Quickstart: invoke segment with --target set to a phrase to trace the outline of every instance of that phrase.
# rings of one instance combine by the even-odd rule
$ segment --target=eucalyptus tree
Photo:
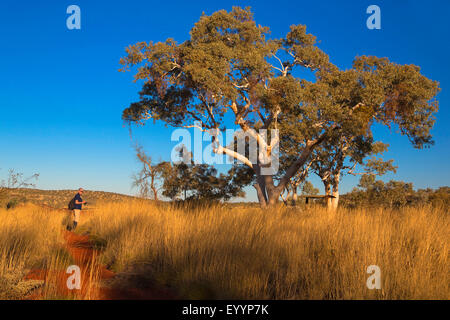
[[[301,189],[302,189],[302,194],[307,195],[316,195],[320,192],[319,189],[315,188],[313,184],[309,181],[304,181],[304,182]]]
[[[220,173],[212,166],[205,164],[187,164],[183,162],[173,164],[166,162],[162,176],[163,181],[162,188],[162,194],[167,197],[173,200],[221,200],[226,201],[235,197],[244,197],[245,195],[243,188],[247,183],[241,179],[240,171],[237,167],[233,167],[226,173]]]
[[[395,172],[396,168],[393,164],[393,160],[384,161],[381,157],[376,157],[387,150],[388,145],[378,141],[374,141],[372,135],[360,136],[349,138],[337,135],[330,141],[323,144],[314,150],[314,160],[311,166],[313,172],[317,174],[321,179],[324,186],[325,195],[333,197],[327,198],[327,207],[332,210],[336,210],[339,202],[339,186],[342,176],[346,174],[357,175],[382,175],[389,171]],[[359,172],[354,171],[360,167]],[[366,160],[367,156],[371,158]]]
[[[336,130],[342,130],[355,137],[374,122],[389,125],[395,125],[418,146],[431,142],[429,131],[433,123],[433,115],[437,110],[437,102],[431,100],[436,94],[439,87],[437,83],[421,75],[418,66],[392,64],[387,58],[367,57],[357,57],[351,69],[343,71],[331,63],[327,54],[317,47],[315,36],[307,33],[304,25],[292,25],[284,38],[269,39],[269,28],[257,25],[249,8],[234,7],[230,12],[221,10],[209,15],[203,14],[191,30],[189,39],[181,43],[169,38],[164,42],[140,42],[128,47],[126,56],[121,59],[124,71],[136,66],[135,80],[143,83],[139,101],[132,103],[123,112],[123,119],[129,123],[142,124],[149,119],[160,120],[173,127],[194,127],[210,133],[214,153],[227,155],[243,163],[253,171],[256,190],[261,206],[274,205],[290,180],[307,161],[316,147],[325,141]],[[222,145],[219,133],[225,129],[230,118],[257,143],[258,155],[254,162],[245,154]],[[294,160],[277,183],[273,169],[273,153],[280,139],[291,142]],[[314,80],[308,81],[297,76],[296,69],[305,69],[312,73]],[[259,129],[276,129],[280,132],[269,140]]]

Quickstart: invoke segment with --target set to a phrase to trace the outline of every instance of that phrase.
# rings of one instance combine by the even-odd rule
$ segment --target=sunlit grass
[[[41,262],[45,257],[49,257],[56,247],[63,244],[63,240],[61,232],[61,216],[47,209],[43,209],[32,205],[27,205],[10,210],[0,209],[0,270],[11,268],[15,268],[30,267]]]
[[[257,209],[230,209],[215,207],[186,211],[166,205],[157,207],[144,202],[135,201],[101,206],[95,212],[88,216],[82,224],[107,242],[107,247],[103,255],[103,261],[117,271],[121,271],[132,265],[145,265],[154,278],[161,282],[175,287],[187,297],[196,298],[303,299],[412,299],[449,298],[448,245],[449,218],[446,211],[429,207],[404,209],[399,211],[381,210],[340,210],[336,213],[330,213],[320,207],[311,207],[307,212],[283,208],[264,211]],[[382,269],[382,290],[369,290],[366,286],[367,275],[366,270],[369,265],[377,265]]]
[[[96,246],[104,249],[100,261],[117,272],[136,272],[176,291],[183,298],[283,299],[449,299],[448,245],[449,219],[447,210],[428,207],[393,210],[371,209],[339,210],[336,214],[319,207],[311,207],[307,210],[280,208],[265,211],[247,208],[208,207],[186,210],[165,204],[157,207],[147,201],[133,201],[98,205],[94,211],[83,213],[77,232],[82,233],[89,231]],[[0,211],[0,276],[12,268],[21,270],[38,266],[58,270],[70,263],[70,258],[60,249],[64,242],[61,231],[64,213],[26,206],[11,210]],[[370,264],[381,267],[382,290],[369,290],[366,285],[367,275],[366,270]],[[44,298],[63,298],[49,285],[44,288]],[[94,298],[87,289],[86,293],[70,298],[87,299]],[[95,281],[95,270],[88,273]]]
[[[27,204],[10,210],[0,209],[0,298],[23,299],[38,292],[37,299],[63,299],[84,298],[89,297],[91,289],[80,292],[75,291],[69,295],[66,294],[64,284],[68,276],[65,272],[68,266],[74,264],[72,257],[65,247],[65,241],[63,236],[64,224],[66,213],[39,207],[31,204]],[[33,284],[39,283],[37,281],[24,279],[31,272],[41,278],[45,274],[46,280],[44,284],[37,286],[38,290],[25,290]],[[93,272],[90,270],[85,270],[86,273]]]

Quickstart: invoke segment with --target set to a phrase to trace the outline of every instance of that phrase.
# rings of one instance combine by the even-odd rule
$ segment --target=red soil
[[[67,279],[71,276],[64,270],[53,271],[37,269],[31,270],[25,277],[26,280],[43,280],[45,284],[53,284],[55,293],[57,297],[64,298],[103,300],[147,300],[175,299],[176,297],[173,293],[168,290],[161,288],[150,288],[146,289],[136,288],[118,288],[101,286],[101,281],[115,278],[116,274],[98,262],[98,258],[100,251],[95,249],[89,240],[89,236],[78,235],[72,232],[64,230],[64,237],[66,241],[65,247],[71,255],[75,264],[80,268],[81,274],[81,289],[76,289],[70,290],[67,286]],[[39,289],[34,293],[27,297],[27,299],[42,299],[44,294],[43,290]]]

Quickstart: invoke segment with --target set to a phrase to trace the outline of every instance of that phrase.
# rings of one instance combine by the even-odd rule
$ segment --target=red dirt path
[[[57,297],[64,298],[103,300],[125,300],[129,299],[138,300],[158,300],[175,299],[176,295],[166,289],[153,287],[144,289],[138,288],[122,288],[108,287],[101,284],[102,281],[116,278],[116,274],[98,262],[98,258],[100,251],[94,248],[87,235],[78,235],[72,232],[64,230],[65,247],[71,255],[74,261],[74,264],[80,267],[81,275],[81,290],[74,289],[70,290],[67,286],[67,280],[70,276],[65,270],[57,271],[52,271],[36,269],[32,270],[25,276],[25,280],[43,280],[45,285],[54,284],[54,292]],[[43,299],[44,294],[43,289],[40,289],[26,298],[31,300]]]

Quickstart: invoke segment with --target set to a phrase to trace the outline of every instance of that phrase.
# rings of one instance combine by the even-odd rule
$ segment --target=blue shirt
[[[80,210],[82,209],[82,204],[78,204],[76,203],[77,201],[81,202],[83,201],[80,194],[78,192],[75,196],[75,207],[73,208]]]

